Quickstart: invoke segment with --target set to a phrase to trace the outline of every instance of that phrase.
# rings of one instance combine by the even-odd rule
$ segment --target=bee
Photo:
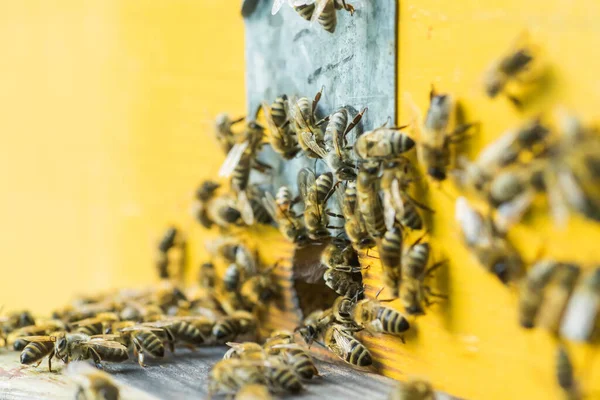
[[[66,333],[59,331],[47,336],[26,336],[21,338],[28,343],[22,350],[20,356],[20,360],[21,364],[28,365],[36,364],[36,367],[40,365],[44,358],[48,357],[48,368],[50,372],[52,372],[51,365],[52,358],[56,357],[56,343],[57,337],[63,337]]]
[[[200,287],[210,290],[214,289],[217,277],[216,276],[215,265],[211,262],[205,262],[200,265],[198,280]]]
[[[364,367],[368,366],[372,364],[372,358],[370,353],[366,347],[351,334],[353,333],[342,325],[336,324],[331,324],[326,330],[324,334],[324,340],[325,346],[341,359],[350,364],[355,366]]]
[[[162,358],[165,354],[165,350],[163,342],[159,334],[163,331],[162,328],[153,328],[133,323],[119,323],[113,327],[114,332],[119,332],[120,336],[126,338],[125,340],[131,343],[134,349],[134,354],[138,360],[138,364],[142,367],[146,367],[144,360],[146,353],[155,358]]]
[[[31,325],[16,329],[8,335],[6,343],[8,345],[12,345],[13,350],[18,351],[22,351],[29,342],[22,337],[33,336],[48,335],[52,332],[66,330],[66,326],[62,321],[54,320],[49,320],[44,322],[37,321],[36,325]]]
[[[330,236],[329,228],[336,229],[338,227],[328,226],[328,213],[326,209],[327,200],[333,192],[333,176],[331,172],[323,173],[316,179],[314,173],[307,168],[302,168],[298,174],[298,188],[305,205],[304,220],[309,238],[316,241],[328,239]]]
[[[201,183],[201,185],[196,189],[195,196],[198,201],[205,202],[211,199],[215,196],[216,191],[220,188],[220,184],[214,181],[210,180],[206,180]]]
[[[260,308],[264,307],[266,303],[277,296],[276,284],[273,278],[272,273],[273,269],[277,267],[277,263],[275,265],[258,275],[252,277],[244,281],[240,289],[240,293],[245,303],[254,308]]]
[[[35,325],[35,320],[29,311],[23,311],[11,312],[8,316],[2,317],[0,319],[0,334],[3,338],[3,336],[8,334],[17,329],[29,326]]]
[[[523,328],[530,329],[534,327],[536,317],[544,298],[544,290],[558,267],[559,263],[553,260],[540,260],[532,266],[528,272],[526,277],[521,284],[519,303],[519,323]]]
[[[343,9],[353,14],[355,10],[353,6],[344,0],[288,0],[288,2],[300,16],[307,20],[317,21],[327,32],[334,33],[337,25],[337,10],[341,10]],[[274,15],[278,13],[285,1],[286,0],[274,0],[272,8],[272,14]]]
[[[449,167],[452,163],[452,155],[451,146],[465,139],[465,134],[473,124],[463,124],[456,126],[452,131],[448,128],[452,122],[455,105],[450,95],[437,93],[433,85],[429,94],[430,103],[424,122],[419,110],[407,93],[405,99],[412,109],[413,119],[411,126],[415,135],[419,138],[417,145],[417,153],[419,161],[425,168],[429,176],[436,181],[440,182],[447,178]]]
[[[269,192],[265,192],[265,196],[263,199],[263,204],[277,224],[281,233],[283,234],[285,238],[294,243],[297,247],[301,248],[307,246],[310,240],[303,224],[303,220],[292,210],[293,202],[291,193],[288,187],[282,185],[277,192],[275,200]]]
[[[296,329],[307,345],[311,346],[314,341],[322,336],[326,329],[334,320],[334,316],[331,308],[326,310],[317,310],[308,315],[304,320],[301,325],[296,328]]]
[[[234,198],[228,194],[226,195],[220,195],[215,197],[203,205],[199,203],[197,213],[203,213],[202,220],[198,217],[200,222],[205,219],[209,222],[209,226],[202,224],[208,228],[213,224],[226,229],[232,226],[241,225],[242,221],[241,219],[242,215]]]
[[[319,126],[326,120],[316,121],[316,112],[318,103],[322,95],[322,88],[312,101],[306,97],[302,97],[296,101],[292,101],[292,105],[290,108],[290,117],[292,118],[293,130],[296,132],[299,146],[307,157],[312,158],[319,158],[324,159],[328,156],[325,149],[324,134]]]
[[[371,131],[366,132],[359,136],[356,141],[354,147],[355,152],[362,160],[382,160],[397,159],[401,157],[403,153],[410,151],[415,145],[415,141],[407,135],[400,132],[404,127],[387,127],[387,123],[382,126]]]
[[[552,275],[544,294],[544,300],[537,316],[537,324],[542,327],[555,334],[559,332],[560,324],[562,319],[570,297],[580,275],[580,268],[576,265],[565,263],[560,263],[556,270]]]
[[[486,93],[490,98],[494,98],[499,94],[505,92],[506,87],[509,82],[514,81],[522,73],[527,70],[534,59],[534,55],[532,49],[524,43],[524,37],[520,37],[517,44],[508,52],[499,59],[493,63],[484,76],[484,88]],[[520,102],[510,94],[506,94],[508,98],[516,104]]]
[[[352,311],[352,319],[360,326],[373,333],[384,333],[394,335],[399,335],[408,330],[410,326],[408,320],[399,312],[392,308],[383,306],[378,300],[369,299],[364,299],[357,302]]]
[[[262,104],[263,113],[264,113],[269,133],[268,138],[272,148],[285,159],[289,160],[294,158],[300,150],[296,136],[288,117],[288,99],[286,95],[282,95],[276,99],[274,103],[270,106],[264,102]]]
[[[251,342],[239,343],[227,342],[226,344],[231,348],[224,354],[223,359],[228,359],[235,358],[247,360],[266,360],[266,355],[263,348],[260,344]]]
[[[472,208],[464,197],[459,197],[456,201],[455,217],[461,229],[466,244],[472,251],[484,268],[495,275],[505,284],[519,278],[522,273],[522,262],[521,258],[516,250],[504,237],[500,236],[495,225],[488,217],[487,221],[479,212]]]
[[[77,333],[71,334],[69,333],[64,336],[56,338],[56,355],[60,358],[68,362],[72,360],[83,360],[92,359],[97,368],[103,369],[102,361],[113,362],[122,362],[128,360],[129,357],[127,348],[122,344],[118,342],[99,338],[91,338],[86,335]]]
[[[241,387],[234,398],[234,400],[271,400],[272,396],[270,395],[268,386],[263,384],[247,384]]]
[[[421,216],[417,210],[418,207],[432,211],[430,209],[414,200],[408,193],[408,188],[413,179],[409,175],[410,166],[407,161],[401,162],[392,161],[384,164],[381,180],[381,188],[383,195],[383,203],[385,223],[387,230],[393,229],[397,221],[401,226],[415,230],[420,230],[423,226],[423,221]]]
[[[579,393],[578,386],[575,380],[572,363],[566,350],[563,346],[559,346],[556,353],[556,375],[558,384],[564,392],[567,399],[571,399],[573,400],[581,398]]]
[[[354,325],[353,313],[355,306],[355,301],[350,298],[342,296],[338,296],[334,302],[332,309],[333,314],[336,320],[342,324],[348,326]]]
[[[270,359],[266,364],[266,374],[269,385],[272,388],[276,391],[280,391],[292,393],[297,393],[303,389],[303,385],[293,367],[275,358],[276,359]]]
[[[247,192],[247,196],[250,208],[250,210],[246,210],[248,215],[245,216],[245,221],[250,220],[248,214],[252,213],[252,221],[261,224],[271,224],[273,221],[271,215],[264,205],[262,201],[265,192],[260,190],[256,185],[250,185]]]
[[[331,269],[349,273],[355,273],[360,272],[361,268],[358,262],[358,257],[355,250],[345,242],[332,242],[325,247],[321,254],[321,263],[329,269]]]
[[[331,148],[328,148],[328,152],[325,159],[328,165],[339,181],[347,181],[356,179],[355,166],[347,149],[347,134],[355,128],[362,118],[367,109],[365,108],[359,113],[348,124],[348,110],[345,108],[341,108],[329,116],[329,120],[325,132],[325,140],[331,141]]]
[[[399,289],[402,277],[401,271],[402,269],[402,252],[403,238],[401,230],[398,227],[394,227],[393,229],[386,231],[383,237],[378,244],[380,260],[383,274],[382,277],[384,283],[392,293],[393,297],[399,297]]]
[[[110,324],[119,320],[119,316],[117,314],[110,312],[105,313],[101,313],[97,314],[97,316],[90,318],[74,322],[70,324],[72,331],[85,334],[89,336],[99,335],[105,333],[107,328]]]
[[[219,392],[223,392],[227,394],[235,394],[242,388],[247,385],[255,384],[260,385],[267,385],[264,363],[259,363],[252,361],[237,359],[226,359],[218,362],[214,365],[211,371],[209,383],[209,398]]]
[[[224,152],[228,153],[234,145],[236,141],[235,138],[236,134],[232,131],[231,127],[243,121],[244,121],[244,117],[232,120],[227,113],[222,113],[217,115],[215,123],[215,133],[218,140]]]
[[[371,237],[376,238],[382,237],[386,229],[383,211],[383,206],[378,194],[378,184],[379,163],[373,162],[366,162],[360,165],[356,186],[358,211],[364,220],[367,231]]]
[[[600,308],[600,268],[597,267],[585,277],[575,290],[569,301],[563,318],[560,332],[562,336],[568,339],[576,341],[590,341],[594,332]]]
[[[223,276],[223,281],[222,279],[224,290],[231,292],[235,292],[238,290],[243,278],[242,279],[243,272],[239,265],[234,262],[227,267]]]
[[[150,328],[154,328],[153,331],[162,331],[170,347],[171,352],[174,352],[174,344],[178,341],[180,341],[193,346],[205,343],[207,339],[198,328],[184,318],[174,317],[164,320],[159,320],[151,322],[145,322],[140,325],[143,327]]]
[[[366,249],[375,246],[375,242],[368,232],[362,215],[358,212],[357,205],[357,196],[356,183],[348,180],[344,193],[338,196],[341,197],[342,211],[345,220],[344,229],[349,239],[356,249]]]
[[[239,310],[232,313],[232,315],[224,317],[216,321],[212,330],[212,336],[216,339],[218,343],[224,343],[235,340],[237,336],[256,332],[255,331],[256,327],[256,318],[249,312]]]
[[[315,376],[319,376],[318,371],[311,356],[304,348],[299,345],[294,343],[294,337],[293,333],[286,331],[277,331],[272,333],[265,343],[263,347],[266,353],[273,356],[278,356],[288,365],[292,367],[295,372],[300,378],[308,380]]]
[[[76,399],[95,400],[119,400],[120,396],[119,387],[110,375],[104,372],[94,368],[85,362],[73,362],[68,365],[66,369],[66,374],[77,383]]]
[[[169,227],[158,244],[158,250],[162,253],[166,253],[175,245],[177,234],[178,236],[178,231],[176,227]]]
[[[393,389],[388,398],[388,400],[436,400],[436,395],[430,383],[424,380],[416,379],[410,380],[412,381],[398,383],[398,385]]]
[[[364,289],[361,282],[355,281],[352,274],[338,270],[332,269],[327,269],[323,276],[326,285],[340,295],[352,298],[357,298],[363,295]]]
[[[239,240],[233,237],[229,236],[221,236],[217,238],[206,242],[205,241],[205,246],[208,253],[212,256],[223,260],[228,263],[232,263],[236,262],[237,252],[238,248],[243,244]]]

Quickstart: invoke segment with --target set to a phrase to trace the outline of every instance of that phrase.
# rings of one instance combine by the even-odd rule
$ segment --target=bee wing
[[[587,208],[587,201],[586,196],[572,171],[566,169],[562,169],[557,173],[558,185],[568,204],[576,210],[583,210]]]
[[[483,169],[494,167],[504,154],[508,148],[510,148],[517,138],[517,131],[509,131],[503,135],[498,139],[485,147],[479,154],[476,161]]]
[[[529,209],[534,199],[534,193],[530,190],[529,189],[511,201],[502,204],[497,208],[498,213],[495,222],[495,226],[502,232],[507,232],[510,227],[521,221],[522,218]]]
[[[319,263],[312,263],[314,264],[302,266],[304,268],[296,268],[294,271],[294,279],[298,279],[305,282],[310,283],[316,283],[322,280],[326,267]]]
[[[484,235],[485,228],[483,219],[481,215],[469,205],[468,201],[464,197],[460,197],[456,200],[455,211],[455,218],[462,230],[465,240],[469,246],[479,244],[488,236]]]
[[[231,149],[221,167],[219,171],[219,177],[230,177],[233,172],[235,168],[238,164],[242,156],[248,147],[250,142],[246,141],[240,143],[236,143]]]
[[[142,327],[161,328],[168,327],[172,325],[174,321],[160,320],[162,321],[146,322],[142,323],[141,325]]]
[[[306,201],[308,197],[308,193],[310,188],[315,184],[316,178],[314,172],[307,168],[303,168],[299,171],[297,180],[298,182],[298,189],[302,199]]]
[[[43,335],[34,335],[32,336],[27,336],[19,337],[20,340],[24,340],[30,342],[53,342],[57,341],[55,336]]]
[[[90,339],[94,340],[95,339],[101,339],[109,341],[114,341],[122,338],[122,336],[118,334],[104,334],[100,335],[96,335],[90,336]],[[123,329],[119,331],[124,331],[124,329]]]
[[[351,342],[347,334],[342,332],[339,328],[334,328],[333,337],[338,348],[341,354],[337,354],[341,357],[344,358],[350,353],[352,349]]]
[[[245,191],[240,191],[242,192],[238,193],[237,202],[236,206],[240,212],[242,219],[246,225],[250,226],[254,224],[254,213],[252,207]]]
[[[118,342],[110,340],[106,340],[98,338],[96,339],[91,339],[83,343],[84,345],[92,347],[100,347],[112,349],[120,349],[126,352],[127,352],[127,348],[122,344]]]
[[[561,227],[565,226],[569,217],[569,209],[562,188],[559,186],[555,170],[548,170],[544,176],[545,177],[548,200],[552,217],[556,226]]]
[[[562,322],[560,330],[561,335],[568,339],[575,341],[585,341],[589,340],[593,332],[600,307],[600,298],[592,292],[586,289],[580,289],[573,294],[567,306]]]
[[[266,192],[265,191],[263,199],[262,197],[262,203],[265,209],[269,214],[274,221],[277,222],[278,218],[277,213],[277,205],[273,196],[270,192]]]
[[[267,103],[263,101],[262,104],[263,113],[265,117],[267,124],[269,135],[277,138],[281,138],[281,134],[279,129],[273,120],[271,113],[271,108]]]
[[[317,4],[316,5],[315,9],[311,18],[311,22],[319,21],[318,20],[319,16],[321,15],[329,3],[335,0],[315,0],[317,1],[312,1]]]
[[[298,134],[301,141],[311,150],[321,158],[323,159],[327,158],[327,154],[326,150],[319,145],[314,138],[314,133],[308,130],[303,130]]]
[[[286,1],[287,0],[274,0],[272,6],[271,13],[272,15],[276,15],[280,10],[283,5]]]

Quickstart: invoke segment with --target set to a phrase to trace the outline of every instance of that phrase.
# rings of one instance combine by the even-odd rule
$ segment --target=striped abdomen
[[[402,249],[402,244],[403,240],[400,230],[391,230],[386,232],[381,241],[379,252],[381,264],[384,269],[395,269],[400,266]]]
[[[295,374],[293,369],[283,365],[284,366],[279,366],[273,369],[270,375],[270,379],[272,382],[273,386],[278,387],[286,391],[294,393],[300,391],[302,388],[302,384],[297,375]]]
[[[227,317],[220,320],[214,325],[212,330],[212,334],[218,342],[223,343],[235,339],[239,332],[240,328],[239,322],[235,318]]]
[[[287,119],[287,115],[285,106],[285,102],[287,99],[287,95],[282,95],[273,102],[271,106],[271,117],[276,126],[280,128],[285,123]]]
[[[235,192],[239,192],[243,191],[247,188],[249,179],[250,171],[250,167],[252,156],[250,152],[246,151],[242,156],[239,161],[232,174],[231,181],[231,187]]]
[[[364,221],[368,234],[374,237],[381,237],[386,229],[382,205],[376,189],[376,170],[372,173],[360,170],[356,188],[358,204],[358,210]]]
[[[364,345],[354,338],[348,337],[348,339],[350,342],[350,351],[346,354],[345,361],[352,365],[361,366],[368,366],[372,364],[372,358],[369,351]]]
[[[303,18],[310,21],[312,17],[316,5],[315,3],[311,3],[311,4],[302,5],[294,7],[295,11]]]
[[[193,325],[186,321],[178,321],[171,325],[170,330],[173,335],[175,339],[183,341],[187,343],[196,344],[200,344],[204,342],[204,339],[199,329]]]
[[[337,12],[335,8],[334,1],[330,0],[325,0],[329,2],[328,3],[323,10],[319,16],[318,21],[325,30],[331,33],[334,33],[336,28],[337,22]]]
[[[100,343],[95,345],[93,342],[88,344],[89,350],[94,349],[102,361],[115,362],[122,362],[128,360],[129,356],[127,348],[123,347],[108,347],[104,346]],[[89,356],[86,358],[91,358],[91,351],[88,351],[86,355]]]
[[[290,365],[299,376],[304,379],[311,379],[313,376],[318,375],[318,371],[311,357],[307,353],[303,351],[299,351],[291,357],[290,361]]]
[[[97,323],[80,326],[75,329],[75,332],[85,334],[89,336],[100,335],[104,333],[102,327],[103,329],[103,324],[100,322]]]
[[[335,291],[338,295],[353,298],[357,297],[363,290],[362,286],[360,283],[353,281],[350,273],[348,273],[331,269],[329,269],[324,273],[324,278],[326,285]]]
[[[261,202],[258,198],[253,197],[249,199],[249,201],[254,215],[254,219],[259,223],[264,224],[268,224],[272,222],[272,218]]]
[[[326,130],[326,136],[332,139],[334,147],[338,153],[338,156],[341,156],[342,147],[344,143],[344,139],[343,135],[346,128],[348,124],[348,119],[346,111],[342,109],[333,113],[330,117]]]
[[[401,217],[400,222],[403,226],[408,227],[414,230],[418,230],[422,229],[423,225],[422,219],[420,215],[412,201],[406,195],[402,194],[402,198],[404,209],[403,215]]]
[[[412,149],[415,145],[414,140],[408,136],[401,133],[401,132],[393,130],[389,132],[386,139],[388,140],[391,148],[391,155],[399,155]]]
[[[355,214],[357,198],[356,186],[355,182],[349,181],[347,184],[344,194],[343,205],[343,212],[346,218],[347,219],[351,217]]]
[[[227,268],[224,274],[223,279],[224,289],[230,292],[234,291],[239,288],[240,280],[240,271],[239,266],[235,263],[231,263]]]
[[[393,309],[385,307],[380,307],[377,312],[376,318],[381,322],[382,326],[384,332],[392,334],[399,334],[409,329],[409,324],[406,318],[397,311]]]
[[[50,341],[45,342],[32,342],[25,346],[20,356],[20,362],[23,364],[29,365],[39,361],[45,357],[51,354],[54,348],[54,343]]]
[[[302,97],[297,101],[296,106],[296,121],[301,127],[308,128],[312,128],[314,124],[314,117],[312,113],[312,101],[306,97]]]
[[[319,205],[323,204],[326,198],[329,194],[333,186],[333,175],[330,171],[326,173],[322,174],[317,178],[315,182],[316,198]]]
[[[430,250],[429,243],[420,243],[415,245],[411,246],[407,254],[406,259],[403,266],[403,272],[407,279],[411,279],[420,280],[425,272],[426,264],[427,266]]]
[[[292,200],[292,195],[290,189],[286,186],[281,186],[276,193],[276,197],[275,201],[277,205],[282,212],[288,212],[291,206]]]
[[[151,331],[146,331],[142,330],[134,333],[133,339],[136,344],[145,351],[151,355],[155,357],[164,357],[165,349],[162,340],[155,334]]]

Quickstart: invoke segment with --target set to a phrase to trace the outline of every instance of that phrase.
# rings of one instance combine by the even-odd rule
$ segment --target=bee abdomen
[[[400,223],[404,226],[408,227],[414,230],[420,230],[423,226],[422,219],[419,213],[413,203],[409,200],[404,202],[404,213],[401,219]]]
[[[423,272],[428,262],[429,253],[430,249],[428,243],[423,243],[412,246],[409,251],[405,267],[405,273],[408,278],[416,279],[420,279]]]
[[[303,18],[310,21],[312,17],[313,13],[315,9],[315,3],[310,3],[312,4],[307,4],[294,7],[295,11]]]
[[[280,96],[275,100],[271,106],[271,116],[277,127],[281,127],[285,123],[287,116],[284,104],[285,104],[285,100],[284,96]]]
[[[402,238],[400,233],[396,231],[387,231],[384,236],[381,242],[381,252],[380,256],[383,264],[388,267],[394,267],[400,264],[401,253],[402,245]]]
[[[52,342],[31,342],[24,348],[20,356],[20,363],[28,365],[34,363],[40,360],[52,352],[54,346]]]
[[[328,124],[325,132],[332,135],[337,134],[341,134],[345,131],[347,124],[347,113],[343,110],[334,112],[330,117],[330,120]]]
[[[281,368],[274,373],[273,380],[278,383],[281,387],[287,391],[292,392],[299,392],[302,388],[302,384],[298,378],[290,368]]]
[[[185,342],[195,344],[202,343],[204,342],[203,337],[199,329],[189,323],[185,321],[179,321],[172,326],[172,330],[174,337]]]
[[[335,7],[333,2],[329,2],[325,7],[320,15],[319,14],[318,20],[319,22],[325,30],[334,34],[337,23],[337,17]]]
[[[264,207],[261,202],[254,198],[249,200],[255,218],[257,222],[263,224],[267,224],[272,222],[272,218],[268,212]]]
[[[303,355],[295,356],[296,360],[293,364],[294,369],[301,378],[306,379],[310,379],[317,374],[316,368],[313,363],[309,356]]]
[[[85,334],[89,336],[99,335],[103,333],[102,330],[102,323],[96,323],[94,324],[81,326],[76,329],[75,332]]]
[[[404,332],[409,329],[409,324],[406,318],[403,317],[400,313],[395,310],[385,307],[381,307],[378,312],[377,318],[381,321],[383,327],[383,331],[387,333],[398,334]]]
[[[127,349],[125,347],[121,348],[107,348],[99,346],[94,346],[94,348],[100,357],[102,361],[115,362],[122,362],[128,360],[129,357]]]
[[[141,332],[136,335],[136,338],[139,342],[141,347],[153,356],[156,357],[164,357],[164,346],[162,342],[159,337],[155,334],[151,332]]]
[[[225,342],[231,340],[235,338],[239,329],[239,327],[235,320],[230,318],[226,318],[216,323],[213,328],[212,333],[215,338],[220,342]]]
[[[351,348],[347,355],[345,360],[349,363],[353,365],[360,366],[368,366],[372,364],[372,358],[369,352],[364,345],[357,340],[353,339],[350,344]]]
[[[394,130],[391,135],[390,141],[392,146],[392,154],[400,154],[408,151],[412,149],[415,145],[414,140],[408,136]]]
[[[244,191],[247,187],[249,179],[250,172],[250,168],[251,156],[248,154],[244,154],[239,161],[238,165],[234,169],[231,179],[231,183],[232,189],[236,192]]]
[[[317,179],[315,183],[317,192],[317,202],[322,203],[331,190],[333,186],[333,174],[330,172],[326,172],[328,173],[321,174]]]

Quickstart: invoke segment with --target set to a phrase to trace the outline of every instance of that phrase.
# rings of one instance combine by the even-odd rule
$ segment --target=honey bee
[[[28,343],[22,350],[20,356],[20,360],[21,364],[30,365],[35,364],[36,367],[40,365],[44,358],[48,357],[48,368],[50,372],[52,372],[51,365],[52,358],[56,357],[56,343],[57,337],[61,337],[65,335],[63,331],[59,331],[47,336],[26,336],[21,338]]]
[[[495,275],[505,284],[519,278],[522,273],[522,260],[516,250],[504,237],[500,236],[496,228],[490,219],[485,220],[481,214],[470,206],[467,200],[463,197],[459,197],[456,201],[455,217],[460,226],[466,244],[472,251],[484,268]]]
[[[525,36],[521,36],[512,49],[504,55],[489,68],[484,77],[484,86],[486,94],[492,99],[501,93],[505,93],[508,98],[516,104],[520,104],[518,100],[513,96],[506,93],[505,89],[508,83],[516,80],[517,77],[527,70],[534,59],[534,55],[532,49],[524,41]]]
[[[333,269],[327,269],[323,276],[326,285],[336,292],[339,295],[351,298],[357,298],[361,297],[364,291],[362,283],[354,280],[353,274]]]
[[[91,336],[103,334],[110,325],[110,324],[119,320],[119,316],[117,314],[111,312],[99,313],[94,317],[74,322],[70,324],[72,332],[82,333]]]
[[[267,385],[267,381],[264,363],[258,363],[254,361],[243,360],[234,358],[222,360],[216,363],[213,367],[211,371],[209,383],[209,399],[215,394],[221,392],[227,394],[235,394],[242,388],[247,385],[255,384],[260,385]]]
[[[364,220],[367,231],[371,237],[377,238],[382,237],[386,229],[383,211],[383,206],[378,194],[378,182],[379,164],[375,162],[366,162],[360,165],[356,186],[358,211]]]
[[[262,104],[263,113],[264,113],[269,133],[268,138],[272,148],[285,159],[289,160],[294,158],[300,150],[296,136],[288,117],[288,99],[286,95],[282,95],[276,99],[274,103],[270,106],[264,102]]]
[[[341,108],[329,116],[329,121],[325,133],[325,140],[331,142],[331,148],[328,148],[328,152],[325,159],[328,165],[339,181],[347,181],[356,179],[355,166],[347,149],[348,144],[346,137],[351,130],[359,123],[367,109],[365,108],[359,113],[348,124],[348,110],[345,108]]]
[[[544,297],[544,290],[559,265],[555,260],[540,260],[532,266],[528,272],[526,277],[521,284],[519,303],[519,323],[523,328],[530,329],[534,327],[536,317]]]
[[[85,362],[73,362],[68,365],[66,369],[66,374],[77,383],[76,399],[81,400],[120,400],[119,387],[110,375],[104,372],[94,368]]]
[[[296,329],[307,345],[311,346],[314,341],[322,336],[326,329],[334,320],[334,316],[331,309],[325,310],[317,310],[308,315],[304,320],[300,326],[296,328]]]
[[[113,331],[118,332],[120,336],[133,345],[134,353],[138,360],[138,364],[142,367],[146,367],[144,361],[146,353],[153,357],[158,358],[164,357],[165,351],[163,342],[159,335],[163,328],[154,328],[133,323],[128,322],[126,323],[119,323],[113,326]]]
[[[573,400],[581,398],[578,387],[574,377],[573,366],[566,350],[563,346],[559,346],[556,353],[556,372],[557,382],[564,392],[567,399]]]
[[[434,391],[430,383],[424,380],[418,379],[414,379],[407,382],[401,382],[393,389],[388,398],[388,400],[435,400],[436,396]]]
[[[570,297],[580,275],[580,268],[576,265],[565,263],[560,263],[553,274],[545,290],[544,296],[544,300],[537,316],[537,324],[542,327],[555,334],[559,332],[560,324],[562,319]]]
[[[254,333],[256,328],[256,318],[249,312],[239,310],[232,313],[232,315],[224,317],[216,321],[212,330],[212,335],[218,343],[224,343],[232,341],[240,335],[249,334]]]
[[[0,337],[4,339],[5,344],[7,344],[5,337],[13,331],[25,327],[35,325],[35,320],[29,311],[16,311],[18,312],[13,312],[8,315],[4,317],[0,317]]]
[[[266,363],[266,375],[270,387],[277,391],[293,393],[297,393],[303,389],[303,385],[293,367],[276,358],[271,358]]]
[[[241,219],[242,215],[234,198],[227,194],[228,195],[219,195],[204,204],[198,204],[196,212],[198,220],[207,228],[215,224],[220,227],[227,229],[232,226],[241,225],[242,221]],[[201,219],[199,214],[203,214]],[[208,225],[203,224],[208,221]]]
[[[294,243],[299,248],[305,247],[310,241],[302,220],[300,216],[296,215],[292,209],[293,203],[291,192],[288,187],[282,185],[277,192],[275,200],[269,192],[265,192],[265,196],[263,199],[263,204],[277,224],[281,233],[283,234],[285,238]]]
[[[335,301],[332,307],[332,311],[334,316],[337,321],[344,325],[349,326],[354,325],[353,313],[355,306],[355,301],[350,298],[342,296],[338,296]]]
[[[354,249],[345,242],[332,242],[325,247],[321,254],[321,263],[329,269],[350,273],[355,273],[360,272],[361,268],[358,262],[358,257]]]
[[[364,367],[368,366],[372,364],[372,358],[370,353],[366,347],[352,335],[352,331],[340,324],[331,324],[326,330],[324,334],[324,342],[325,346],[341,359],[350,364],[355,366]]]
[[[260,344],[252,342],[236,343],[230,342],[225,343],[231,348],[224,354],[223,359],[228,359],[235,358],[247,360],[266,360],[266,355],[263,348]]]
[[[217,115],[215,123],[215,130],[216,136],[224,152],[228,153],[234,145],[236,141],[235,138],[235,133],[231,130],[232,126],[244,121],[244,117],[232,120],[227,113],[222,113]]]
[[[348,181],[344,193],[339,195],[341,197],[342,211],[345,221],[344,229],[349,239],[356,249],[366,249],[375,246],[375,242],[368,232],[362,215],[358,212],[357,205],[357,197],[356,182]]]
[[[391,292],[393,297],[399,297],[399,289],[402,277],[401,271],[402,269],[402,251],[403,239],[401,230],[396,227],[386,232],[378,244],[380,260],[383,274],[381,279]]]
[[[334,33],[337,25],[337,10],[343,9],[353,14],[355,10],[353,6],[344,0],[288,0],[288,2],[300,16],[307,20],[317,21],[327,32]],[[286,0],[274,0],[272,8],[272,14],[274,15],[278,13],[285,1]]]
[[[299,170],[298,179],[298,188],[305,205],[304,220],[308,235],[310,239],[317,241],[328,239],[330,235],[329,229],[336,229],[338,227],[328,226],[328,214],[326,207],[327,201],[333,192],[333,175],[329,172],[320,175],[316,179],[313,172],[306,168]]]
[[[417,210],[418,207],[431,211],[430,209],[414,200],[408,193],[408,188],[412,179],[409,175],[410,166],[407,161],[401,163],[394,161],[384,164],[381,180],[381,188],[383,195],[383,203],[385,223],[387,230],[393,229],[396,222],[401,224],[401,226],[415,230],[420,230],[423,226],[423,221],[421,216]]]
[[[162,331],[170,347],[171,352],[174,352],[174,346],[177,341],[180,341],[192,346],[204,344],[207,340],[207,339],[197,327],[184,318],[174,317],[167,319],[159,320],[151,322],[145,322],[141,324],[141,327],[152,328],[153,331]]]
[[[293,129],[296,132],[299,146],[307,157],[312,158],[319,158],[324,159],[328,156],[325,149],[324,136],[323,132],[319,126],[324,120],[316,122],[316,112],[318,103],[322,95],[322,88],[312,101],[306,97],[302,97],[296,101],[291,101],[292,104],[289,110],[293,125]]]
[[[264,196],[265,192],[259,189],[257,185],[250,185],[247,191],[247,196],[250,208],[250,210],[244,210],[247,214],[244,219],[244,222],[252,221],[261,224],[271,224],[273,220],[269,212],[263,204],[262,199]],[[252,218],[248,217],[251,213]]]
[[[575,290],[569,301],[563,318],[560,332],[562,336],[568,339],[576,341],[590,341],[594,332],[600,308],[600,268],[596,268],[585,277]]]
[[[216,273],[214,264],[211,262],[206,262],[201,264],[199,271],[198,279],[200,287],[205,289],[210,290],[214,289],[216,281]]]
[[[270,395],[268,386],[263,384],[246,384],[239,390],[233,400],[271,400],[272,396]]]
[[[288,365],[292,367],[295,372],[300,378],[308,380],[319,375],[318,371],[311,356],[304,348],[299,345],[294,343],[294,337],[291,332],[283,331],[277,331],[272,333],[270,337],[265,343],[263,347],[267,354],[278,356]]]
[[[259,309],[264,307],[266,303],[277,296],[277,289],[275,281],[273,280],[272,271],[277,267],[277,263],[274,266],[259,274],[244,281],[240,289],[240,293],[245,303],[249,305],[252,308],[257,308]]]
[[[430,104],[424,122],[419,110],[407,94],[405,98],[412,108],[413,120],[411,124],[415,136],[419,138],[417,145],[417,153],[419,161],[425,168],[429,176],[436,181],[442,181],[446,179],[449,167],[452,163],[452,155],[451,146],[465,139],[465,134],[470,128],[472,124],[463,124],[456,126],[452,132],[449,128],[452,122],[454,111],[454,102],[450,95],[437,93],[432,85],[430,93]]]
[[[399,335],[408,330],[410,326],[408,320],[399,312],[392,308],[383,306],[378,300],[369,299],[364,299],[357,302],[352,311],[352,318],[358,325],[373,333],[384,333],[392,335]]]
[[[56,320],[50,320],[42,322],[38,320],[35,325],[31,325],[16,329],[8,335],[6,343],[8,345],[12,345],[13,350],[18,351],[22,351],[29,342],[29,341],[21,338],[28,336],[39,336],[50,335],[51,332],[66,330],[66,326],[62,321]]]
[[[382,160],[397,159],[401,157],[403,153],[410,151],[415,145],[414,140],[407,135],[400,132],[404,127],[387,127],[387,123],[382,126],[371,131],[364,133],[357,138],[354,147],[355,152],[362,160]]]

